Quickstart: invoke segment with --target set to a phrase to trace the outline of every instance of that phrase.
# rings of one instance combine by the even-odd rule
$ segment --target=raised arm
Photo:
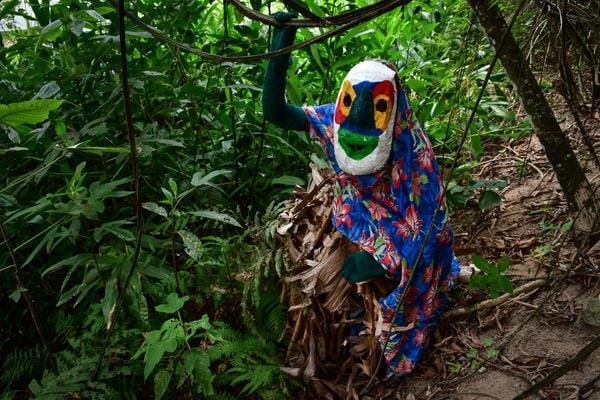
[[[308,124],[307,118],[303,110],[299,107],[287,103],[285,95],[286,79],[286,75],[290,62],[290,58],[289,53],[269,60],[265,76],[263,90],[263,111],[265,119],[285,129],[302,130],[307,130]],[[288,26],[274,28],[270,51],[274,51],[292,45],[295,39],[296,27]],[[277,22],[287,22],[296,16],[290,13],[280,11],[275,13],[274,17]]]

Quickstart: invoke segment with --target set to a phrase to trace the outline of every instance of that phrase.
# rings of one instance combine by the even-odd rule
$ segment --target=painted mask
[[[344,172],[354,175],[364,175],[371,174],[383,168],[387,162],[392,148],[393,133],[397,104],[397,91],[395,80],[396,72],[381,62],[369,60],[359,63],[350,70],[343,82],[336,102],[334,118],[334,150],[335,158],[339,166]]]

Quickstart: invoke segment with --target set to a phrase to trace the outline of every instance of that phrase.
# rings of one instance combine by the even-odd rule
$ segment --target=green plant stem
[[[4,228],[4,224],[0,221],[0,231],[13,263],[15,279],[17,280],[18,289],[22,290],[21,292],[25,300],[36,330],[39,337],[48,355],[49,361],[53,370],[57,372],[57,366],[55,357],[43,332],[31,298],[27,289],[23,282],[20,273],[20,268],[17,262],[16,256],[11,246]]]
[[[91,376],[92,381],[96,379],[100,371],[107,348],[115,326],[118,315],[122,307],[125,292],[137,267],[141,246],[142,224],[142,205],[140,189],[140,182],[139,169],[137,157],[137,148],[131,106],[131,101],[128,82],[127,67],[127,57],[125,23],[125,11],[124,0],[119,0],[118,10],[119,16],[119,28],[121,71],[121,79],[125,112],[128,140],[130,149],[131,165],[135,195],[136,237],[135,249],[132,257],[131,266],[127,276],[118,294],[113,313],[108,315],[108,322],[107,331],[104,344],[99,355],[98,361],[95,369]]]
[[[174,271],[177,292],[180,297],[183,295],[179,278],[179,268],[177,260],[176,251],[176,246],[175,241],[177,237],[177,232],[175,229],[175,221],[172,221],[173,226],[173,230],[170,235],[171,249],[172,264]]]

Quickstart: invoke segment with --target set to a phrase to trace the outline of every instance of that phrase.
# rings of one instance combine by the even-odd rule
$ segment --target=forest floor
[[[600,328],[585,324],[580,316],[583,302],[600,293],[600,244],[593,246],[574,242],[573,236],[565,228],[571,219],[556,178],[537,138],[533,135],[522,139],[513,139],[488,150],[476,174],[476,179],[507,179],[510,184],[501,192],[502,204],[483,213],[475,206],[452,213],[452,222],[456,235],[456,251],[463,264],[469,264],[471,255],[479,255],[491,260],[497,260],[506,255],[510,256],[509,276],[516,290],[542,278],[554,277],[551,283],[525,290],[505,303],[459,318],[446,319],[441,323],[437,339],[413,375],[394,384],[385,382],[372,392],[373,398],[422,399],[512,399],[573,357],[600,333]],[[600,350],[596,350],[562,376],[531,397],[549,399],[600,399]],[[597,187],[600,182],[600,172],[586,154],[572,116],[566,112],[557,115],[564,131],[568,132],[591,182]],[[480,297],[460,285],[454,293],[450,310],[478,303],[487,299],[487,295]],[[600,112],[585,119],[586,128],[596,146],[596,152],[600,152]],[[561,108],[561,104],[555,104],[555,110]]]
[[[455,251],[462,264],[469,265],[473,255],[481,256],[494,264],[507,255],[511,260],[506,273],[515,291],[501,296],[508,299],[502,303],[492,300],[488,292],[470,289],[462,282],[450,294],[451,302],[425,356],[410,376],[397,380],[375,380],[367,394],[358,395],[369,379],[356,371],[372,370],[376,343],[357,344],[353,348],[360,354],[350,377],[344,382],[349,363],[347,355],[338,360],[329,359],[326,348],[338,348],[352,342],[357,336],[342,342],[335,327],[353,321],[352,312],[342,318],[326,311],[331,303],[336,305],[333,309],[342,310],[341,302],[329,302],[350,286],[332,266],[336,257],[343,259],[337,252],[307,261],[309,268],[292,279],[306,278],[313,294],[315,286],[326,301],[315,304],[305,296],[289,303],[297,310],[308,306],[310,311],[295,319],[291,354],[288,348],[289,373],[311,377],[305,398],[440,400],[445,399],[512,399],[563,365],[600,335],[600,317],[596,314],[595,327],[580,315],[584,303],[600,295],[600,243],[593,245],[575,238],[569,228],[573,221],[554,173],[536,136],[530,135],[522,138],[504,139],[487,149],[473,175],[475,180],[505,180],[508,184],[501,192],[501,204],[483,211],[478,208],[475,194],[465,207],[451,214],[455,237]],[[530,397],[546,399],[600,399],[600,350],[596,350]],[[295,233],[296,253],[308,242],[322,241],[320,254],[328,254],[328,248],[336,248],[336,234],[323,234],[329,224],[326,201],[328,189],[324,187],[315,197],[313,189],[308,189],[296,199],[294,210],[304,220],[295,224],[309,227],[303,234]],[[600,186],[600,169],[594,164],[584,146],[573,119],[558,96],[554,96],[552,106],[594,188]],[[584,118],[585,127],[600,154],[600,112]],[[364,302],[365,324],[370,320],[368,302]],[[297,209],[312,209],[312,218]],[[319,289],[318,279],[324,281],[323,286],[337,289]],[[372,348],[366,357],[359,349]]]

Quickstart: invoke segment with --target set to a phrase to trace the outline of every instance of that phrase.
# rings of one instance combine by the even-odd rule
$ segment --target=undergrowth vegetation
[[[264,124],[260,102],[264,63],[212,63],[166,45],[130,23],[127,27],[129,77],[144,211],[139,260],[126,287],[136,243],[134,199],[121,87],[117,11],[104,1],[60,0],[27,2],[31,12],[20,11],[18,0],[0,4],[0,20],[23,15],[28,27],[3,32],[0,53],[0,170],[4,172],[0,186],[0,220],[4,229],[0,249],[0,290],[5,307],[0,315],[0,398],[140,398],[151,397],[228,399],[241,398],[284,399],[301,386],[279,370],[286,342],[283,333],[286,311],[279,301],[279,282],[289,261],[275,241],[276,218],[294,185],[306,183],[309,161],[325,166],[322,151],[303,134]],[[460,1],[415,2],[322,43],[294,53],[288,88],[289,99],[296,104],[320,104],[334,101],[339,81],[352,64],[369,57],[395,61],[410,93],[417,116],[430,134],[442,166],[449,165],[493,53],[472,23],[468,6]],[[269,29],[216,2],[203,0],[192,2],[135,2],[136,15],[176,40],[213,53],[232,55],[259,54],[268,47]],[[484,192],[479,206],[486,209],[499,201],[495,191],[503,183],[474,181],[469,173],[483,153],[482,141],[487,137],[523,134],[515,125],[505,74],[495,71],[471,129],[459,171],[452,178],[448,197],[453,207],[462,207],[475,191]],[[338,12],[370,3],[364,0],[346,1],[305,2],[316,12]],[[39,333],[35,328],[26,302],[28,296],[38,315]],[[267,14],[278,8],[254,0],[251,5]],[[317,29],[300,29],[299,41],[319,34]],[[104,345],[107,351],[97,375],[98,358]],[[115,318],[114,314],[121,292],[123,311]],[[107,327],[114,325],[114,334],[106,336]]]

